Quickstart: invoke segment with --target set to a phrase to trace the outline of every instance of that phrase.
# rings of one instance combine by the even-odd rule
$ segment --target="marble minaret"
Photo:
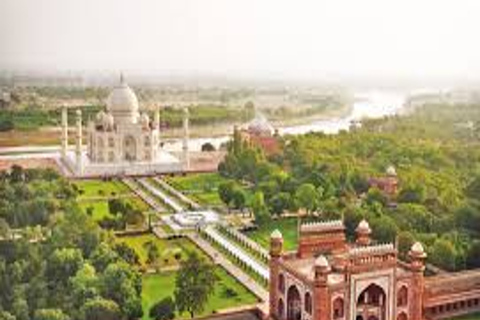
[[[67,157],[68,141],[68,117],[67,108],[63,106],[62,111],[62,121],[61,126],[62,124],[61,141],[61,154],[63,160]]]
[[[83,173],[82,149],[82,113],[80,109],[76,111],[76,151],[76,166],[77,174],[82,175]]]
[[[189,111],[187,107],[184,107],[183,124],[183,145],[182,149],[183,151],[184,169],[185,171],[189,170],[190,166],[189,149],[188,145],[189,139]]]

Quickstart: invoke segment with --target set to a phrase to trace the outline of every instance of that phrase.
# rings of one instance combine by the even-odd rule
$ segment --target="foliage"
[[[157,320],[171,320],[175,318],[175,309],[176,307],[174,302],[172,298],[170,297],[166,297],[158,302],[150,308],[149,315],[152,319]]]
[[[430,260],[448,269],[456,270],[475,265],[474,252],[478,249],[476,243],[480,238],[480,145],[479,140],[480,108],[476,105],[423,105],[406,115],[363,121],[361,128],[333,135],[318,133],[283,137],[281,153],[275,158],[267,159],[261,152],[245,144],[235,135],[228,148],[229,153],[219,168],[219,172],[226,177],[247,181],[253,192],[262,194],[261,210],[258,209],[259,197],[249,202],[249,208],[261,213],[259,221],[271,219],[271,215],[278,215],[286,210],[289,197],[295,199],[296,206],[316,214],[321,219],[327,219],[344,217],[348,237],[354,236],[354,230],[359,221],[365,217],[370,223],[376,241],[393,241],[398,234],[404,256],[408,245],[415,239],[422,241],[427,251],[433,255]],[[384,177],[386,168],[391,165],[395,166],[398,176],[398,193],[391,196],[376,188],[370,188],[368,179]],[[465,124],[474,123],[474,129]],[[454,255],[448,258],[446,252]]]
[[[24,170],[20,168],[12,168],[11,172],[1,175],[0,192],[4,192],[10,200],[9,190],[26,190],[47,201],[53,201],[55,210],[47,216],[41,237],[36,237],[36,241],[29,241],[27,235],[37,228],[27,225],[14,240],[0,240],[0,308],[7,319],[11,315],[21,320],[40,319],[115,319],[140,317],[142,313],[140,298],[142,282],[140,277],[112,247],[112,241],[87,214],[80,210],[75,201],[75,192],[72,186],[56,174],[48,170]],[[33,207],[30,215],[35,215],[36,211]],[[3,208],[2,214],[11,212]],[[31,201],[30,197],[23,202]]]
[[[201,313],[205,307],[209,297],[213,292],[217,278],[213,270],[208,263],[207,263],[195,253],[190,253],[185,261],[182,262],[176,278],[176,287],[174,295],[177,307],[180,313],[186,311],[190,314],[191,318],[193,318],[195,314]]]

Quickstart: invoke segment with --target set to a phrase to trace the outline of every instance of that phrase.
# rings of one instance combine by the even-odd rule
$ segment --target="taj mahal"
[[[188,145],[189,133],[189,111],[185,107],[183,114],[183,147],[181,156],[176,156],[161,149],[160,111],[155,109],[153,122],[145,110],[141,110],[135,92],[129,87],[121,75],[119,84],[113,88],[106,102],[106,109],[97,113],[94,120],[88,121],[85,135],[83,130],[81,109],[76,111],[75,139],[75,150],[69,150],[68,123],[67,108],[62,110],[61,163],[69,170],[71,175],[78,177],[107,176],[120,175],[140,175],[181,172],[187,171],[190,165]],[[84,137],[86,141],[86,149],[83,145]]]

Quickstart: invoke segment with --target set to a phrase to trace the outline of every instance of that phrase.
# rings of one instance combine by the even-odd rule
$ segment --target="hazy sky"
[[[375,76],[394,75],[412,77],[437,76],[463,76],[480,79],[480,1],[454,0],[352,0],[312,1],[302,0],[130,0],[0,0],[0,69],[93,70],[129,70],[178,74],[210,74],[249,76],[284,76],[320,78],[332,75]]]

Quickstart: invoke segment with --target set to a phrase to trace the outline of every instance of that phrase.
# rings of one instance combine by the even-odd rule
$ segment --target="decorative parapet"
[[[332,220],[330,221],[315,222],[311,222],[303,223],[300,227],[300,232],[315,232],[328,231],[339,230],[343,230],[346,228],[345,227],[342,220]]]
[[[394,253],[397,251],[392,243],[385,243],[383,244],[372,245],[359,247],[354,247],[349,250],[349,254],[352,256],[369,255],[376,255],[383,254]]]

